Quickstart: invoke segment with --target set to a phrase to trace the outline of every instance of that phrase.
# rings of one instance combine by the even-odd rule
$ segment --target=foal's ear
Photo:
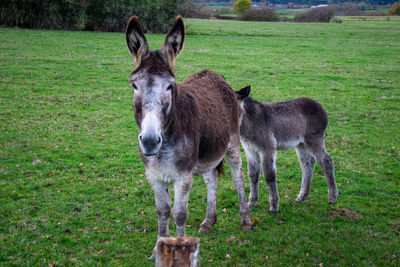
[[[175,60],[181,51],[183,47],[184,40],[185,34],[185,27],[182,16],[177,16],[174,22],[172,27],[169,31],[167,35],[162,48],[162,52],[166,55],[168,56],[168,60],[171,67],[173,67]]]
[[[135,59],[136,61],[136,66],[139,66],[142,60],[142,59],[146,58],[149,54],[149,47],[146,39],[142,30],[142,27],[139,18],[136,16],[132,16],[129,20],[128,24],[126,28],[126,41],[130,52]]]
[[[236,91],[236,93],[238,100],[242,100],[247,97],[248,97],[250,92],[251,88],[250,86],[247,86],[243,88],[238,91]]]

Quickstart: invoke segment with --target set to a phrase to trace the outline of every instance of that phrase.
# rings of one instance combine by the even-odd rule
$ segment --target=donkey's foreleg
[[[209,233],[211,230],[211,226],[216,223],[217,219],[217,197],[218,175],[218,171],[215,169],[204,174],[204,180],[206,184],[207,188],[207,206],[206,217],[202,223],[199,230],[199,233]]]
[[[152,185],[155,196],[155,200],[157,209],[158,221],[158,236],[161,237],[168,237],[169,235],[169,220],[171,208],[170,201],[169,184],[161,181],[155,181]]]
[[[262,164],[264,180],[265,180],[269,188],[269,194],[270,208],[269,212],[270,214],[274,214],[278,212],[279,202],[279,197],[277,189],[276,173],[275,160],[276,154],[275,156],[276,151],[268,151],[271,153],[266,154],[266,153],[263,155]]]
[[[305,201],[308,195],[309,195],[311,182],[312,180],[313,172],[315,164],[315,160],[311,153],[307,151],[304,147],[300,146],[299,146],[297,147],[296,148],[296,152],[301,166],[302,174],[302,182],[300,191],[298,196],[295,200],[295,201],[300,202]]]
[[[172,211],[177,229],[177,236],[185,236],[186,232],[185,233],[186,222],[188,215],[188,200],[190,189],[192,185],[192,175],[188,175],[179,179],[175,181],[174,186],[174,206]]]
[[[250,181],[250,188],[249,203],[248,201],[249,208],[252,208],[257,202],[259,198],[259,186],[260,166],[260,162],[254,159],[249,156],[247,156],[248,174]]]
[[[157,241],[161,237],[169,237],[169,220],[171,208],[170,201],[169,184],[161,181],[148,179],[151,185],[155,195],[155,200],[157,209],[158,221],[158,236]],[[156,255],[156,249],[157,243],[154,249],[152,254],[148,259],[155,259]]]
[[[252,229],[252,225],[250,217],[250,210],[247,203],[245,191],[244,186],[244,180],[243,173],[241,167],[242,161],[241,163],[240,146],[240,142],[239,137],[233,138],[231,136],[231,142],[229,143],[228,150],[226,154],[226,158],[231,168],[232,177],[237,190],[239,199],[240,207],[239,211],[242,218],[242,231],[248,231]]]

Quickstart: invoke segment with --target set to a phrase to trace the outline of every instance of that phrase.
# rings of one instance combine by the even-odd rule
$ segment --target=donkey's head
[[[155,155],[161,147],[163,140],[162,135],[170,120],[170,115],[177,92],[176,80],[172,69],[174,61],[182,49],[185,35],[185,30],[183,20],[180,15],[176,18],[172,27],[167,35],[161,50],[150,51],[138,17],[135,16],[130,18],[126,30],[126,37],[127,45],[136,62],[136,68],[132,73],[129,80],[134,89],[133,103],[133,107],[135,111],[135,119],[140,128],[139,139],[139,146],[144,155],[148,156]]]

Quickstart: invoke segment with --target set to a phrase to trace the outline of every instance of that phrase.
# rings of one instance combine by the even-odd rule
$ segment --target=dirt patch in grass
[[[335,208],[328,211],[328,217],[334,218],[338,218],[340,217],[345,218],[351,220],[364,217],[359,213],[346,208]]]

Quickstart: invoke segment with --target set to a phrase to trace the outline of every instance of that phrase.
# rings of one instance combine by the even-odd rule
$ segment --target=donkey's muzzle
[[[155,132],[152,132],[148,133],[144,133],[139,135],[139,140],[141,149],[144,155],[149,156],[155,155],[159,150],[161,146],[162,139],[160,135],[159,135]]]

